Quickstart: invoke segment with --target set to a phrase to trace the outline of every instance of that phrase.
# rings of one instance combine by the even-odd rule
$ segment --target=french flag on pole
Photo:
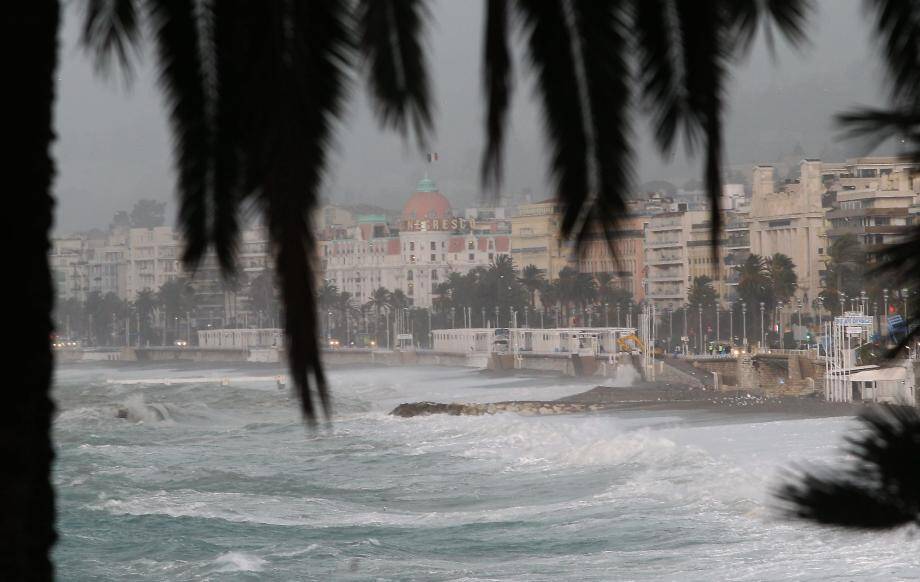
[[[437,161],[438,159],[438,155],[437,151],[432,153],[428,153],[427,156],[427,160],[429,164],[433,161]]]

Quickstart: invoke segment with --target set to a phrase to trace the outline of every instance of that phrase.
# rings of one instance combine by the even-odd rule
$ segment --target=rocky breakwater
[[[390,414],[395,416],[404,417],[426,416],[434,414],[463,415],[477,416],[501,413],[515,413],[527,416],[581,413],[603,409],[603,405],[598,404],[570,403],[538,401],[512,401],[492,403],[452,403],[420,402],[399,404]]]

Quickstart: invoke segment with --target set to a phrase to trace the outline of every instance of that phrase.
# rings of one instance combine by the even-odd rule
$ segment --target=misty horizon
[[[730,87],[725,136],[727,168],[748,170],[755,164],[773,162],[801,148],[806,157],[835,161],[870,153],[857,141],[843,140],[833,115],[858,105],[881,103],[881,65],[870,45],[860,1],[848,0],[841,2],[821,2],[811,20],[807,43],[798,50],[779,41],[773,58],[760,33],[751,53],[738,67]],[[114,211],[127,210],[140,198],[167,202],[167,225],[175,220],[174,179],[167,123],[150,58],[138,65],[129,88],[120,70],[108,78],[99,77],[77,41],[79,12],[72,7],[65,11],[57,112],[59,139],[54,150],[60,167],[55,186],[57,200],[55,231],[62,234],[104,227]],[[481,40],[478,36],[482,16],[480,4],[441,2],[434,3],[429,41],[433,93],[436,100],[435,129],[428,149],[440,154],[430,171],[441,190],[457,207],[473,206],[483,197],[479,169],[484,140],[480,74]],[[344,126],[338,129],[329,171],[322,190],[325,203],[368,204],[398,210],[428,168],[416,142],[379,129],[362,86],[355,81]],[[551,197],[540,109],[534,101],[530,83],[520,83],[520,74],[527,65],[520,58],[508,137],[503,195],[531,195],[535,201]],[[633,125],[638,173],[634,184],[664,179],[678,186],[700,177],[701,160],[687,158],[681,143],[671,160],[663,160],[651,142],[646,119]],[[520,42],[514,47],[519,58]]]

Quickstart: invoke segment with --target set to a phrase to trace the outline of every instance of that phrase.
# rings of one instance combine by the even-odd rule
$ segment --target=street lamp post
[[[687,355],[688,350],[687,345],[687,341],[683,339],[684,338],[688,338],[688,312],[689,306],[687,305],[682,306],[683,316],[683,329],[682,343],[684,347],[684,354]]]
[[[884,309],[882,318],[882,322],[884,334],[886,338],[889,336],[888,325],[887,326],[888,318],[888,302],[889,296],[887,288],[883,289]]]
[[[500,327],[500,307],[496,305],[495,310],[495,314],[496,318],[495,323],[493,327],[497,328]]]
[[[529,308],[526,304],[524,307],[525,324],[524,328],[529,328]]]
[[[746,348],[748,341],[746,329],[746,302],[742,302],[742,315],[743,337],[743,344]]]
[[[609,327],[609,306],[607,302],[606,302],[602,305],[604,305],[605,327]],[[905,311],[906,313],[906,309],[905,307]]]
[[[617,320],[617,327],[621,327],[621,305],[619,302],[616,304]]]
[[[784,337],[782,323],[782,317],[783,303],[780,302],[778,305],[778,312],[779,316],[777,322],[777,328],[779,336],[778,346],[779,350],[784,348]]]
[[[765,343],[765,336],[764,319],[765,303],[760,301],[761,325],[761,338],[760,347],[763,348]]]
[[[733,322],[733,317],[734,305],[732,305],[729,310],[730,322],[730,335],[729,342],[731,347],[734,347]]]
[[[702,304],[698,304],[698,316],[699,334],[697,340],[697,346],[699,355],[703,355],[702,342],[703,335],[702,332]]]
[[[715,304],[716,326],[716,340],[717,344],[719,343],[721,338],[720,333],[720,315],[719,310],[718,299]]]
[[[673,307],[668,307],[669,325],[668,349],[670,353],[672,349],[673,331]]]

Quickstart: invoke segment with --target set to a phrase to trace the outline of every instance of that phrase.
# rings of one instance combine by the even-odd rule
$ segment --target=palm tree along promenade
[[[908,175],[913,165],[899,158],[862,158],[839,165],[802,160],[799,176],[775,187],[769,166],[753,167],[750,180],[725,185],[718,265],[713,260],[708,204],[702,191],[664,187],[654,192],[639,192],[626,204],[629,215],[612,237],[613,253],[604,236],[589,237],[580,258],[573,244],[560,236],[561,207],[554,201],[494,204],[456,211],[431,178],[421,179],[400,212],[369,206],[328,205],[313,214],[319,240],[314,261],[322,275],[317,293],[321,334],[327,347],[394,347],[397,333],[411,334],[416,347],[431,348],[433,329],[523,327],[635,327],[642,307],[654,304],[659,348],[670,353],[713,354],[744,346],[797,349],[816,345],[825,321],[859,305],[872,317],[875,337],[902,333],[913,290],[881,287],[879,280],[864,276],[884,246],[902,239],[919,213],[918,186]],[[239,275],[229,283],[221,281],[216,255],[206,255],[195,274],[184,272],[179,257],[182,238],[170,228],[156,222],[134,226],[117,214],[107,233],[55,238],[51,259],[59,294],[56,314],[61,346],[196,346],[199,330],[277,328],[281,309],[273,277],[271,247],[265,228],[255,224],[243,229]]]

